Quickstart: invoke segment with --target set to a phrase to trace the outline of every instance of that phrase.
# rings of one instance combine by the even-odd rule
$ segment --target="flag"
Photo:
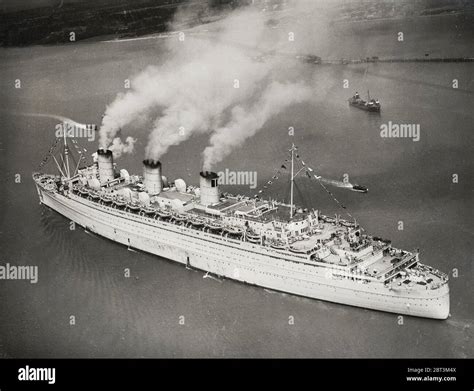
[[[283,164],[282,163],[281,168],[286,169],[287,167]]]

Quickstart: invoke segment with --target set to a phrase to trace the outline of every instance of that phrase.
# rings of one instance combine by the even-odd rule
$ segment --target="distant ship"
[[[68,141],[65,136],[60,159],[50,152],[60,175],[35,172],[33,176],[40,202],[92,232],[133,249],[147,252],[211,274],[282,292],[348,305],[401,314],[439,319],[447,319],[450,305],[448,275],[420,262],[418,251],[407,251],[393,247],[390,241],[366,234],[357,222],[324,216],[320,211],[295,208],[293,201],[294,165],[296,146],[291,147],[290,204],[269,200],[220,193],[217,173],[206,171],[200,173],[198,187],[187,185],[181,178],[169,182],[162,175],[162,166],[159,161],[143,160],[143,175],[130,175],[126,169],[115,172],[112,151],[99,148],[92,164],[81,167],[77,164],[70,166]]]
[[[368,97],[367,101],[363,100],[360,96],[358,92],[356,92],[349,100],[349,104],[360,109],[365,110],[371,112],[380,112],[381,108],[381,105],[379,101],[374,99],[371,99],[368,91]]]
[[[355,184],[355,185],[352,186],[352,190],[355,191],[359,192],[366,193],[368,192],[368,188],[364,186]]]

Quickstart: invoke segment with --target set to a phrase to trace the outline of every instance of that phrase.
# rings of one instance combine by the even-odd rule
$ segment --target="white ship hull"
[[[232,239],[130,213],[93,202],[73,194],[67,197],[57,193],[47,191],[37,185],[41,202],[62,215],[90,231],[114,241],[185,265],[235,280],[271,289],[316,299],[354,306],[400,314],[439,319],[446,319],[449,314],[449,288],[447,284],[436,290],[417,291],[412,294],[390,290],[380,282],[362,283],[348,279],[335,280],[328,277],[328,268],[304,263],[301,256],[281,253],[277,250],[242,241]]]

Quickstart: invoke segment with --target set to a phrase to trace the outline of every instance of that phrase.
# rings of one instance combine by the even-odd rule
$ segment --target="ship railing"
[[[417,260],[416,254],[408,253],[399,261],[399,262],[387,271],[384,271],[378,274],[376,277],[381,277],[379,276],[383,275],[385,281],[391,278],[395,275],[402,269],[406,268],[410,266],[414,263],[418,261]]]

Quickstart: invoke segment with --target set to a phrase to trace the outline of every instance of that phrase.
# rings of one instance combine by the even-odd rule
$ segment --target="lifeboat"
[[[172,220],[177,223],[181,223],[187,220],[187,218],[185,216],[181,215],[172,215]]]
[[[112,196],[108,195],[109,194],[105,194],[100,196],[101,201],[103,201],[105,203],[112,203],[113,201],[113,200]]]
[[[218,231],[223,229],[223,225],[221,222],[217,221],[213,220],[215,221],[207,221],[205,224],[206,227],[214,231]]]
[[[350,222],[345,220],[341,220],[339,221],[341,225],[346,227],[351,228],[355,227],[357,225],[353,222]]]
[[[96,200],[97,200],[101,197],[100,196],[97,192],[93,191],[92,190],[89,194],[91,198],[91,199]]]
[[[132,203],[128,203],[127,206],[128,209],[133,212],[136,212],[140,210],[140,206],[138,204]]]
[[[190,222],[190,223],[193,227],[200,228],[204,226],[204,220],[200,219],[192,219]]]
[[[126,201],[124,199],[120,198],[116,198],[113,202],[117,207],[124,207],[126,205]]]
[[[152,208],[148,207],[142,207],[141,210],[145,215],[150,215],[156,212],[156,210]]]
[[[224,230],[227,233],[231,235],[239,236],[243,234],[244,230],[242,228],[238,227],[225,227]]]
[[[80,189],[79,187],[79,192],[82,196],[83,195],[87,196],[89,193],[89,189],[85,188],[86,187],[81,187]]]
[[[279,241],[275,241],[271,243],[270,246],[271,247],[275,249],[281,250],[285,250],[286,248],[286,244],[283,242]]]
[[[312,249],[309,250],[305,249],[298,249],[291,247],[289,247],[289,250],[294,253],[301,254],[310,254],[312,251]]]
[[[157,210],[155,213],[156,216],[162,218],[162,219],[166,219],[171,217],[171,213],[165,210]]]
[[[261,235],[251,231],[250,231],[246,233],[246,239],[251,242],[254,243],[260,243],[261,241]]]

